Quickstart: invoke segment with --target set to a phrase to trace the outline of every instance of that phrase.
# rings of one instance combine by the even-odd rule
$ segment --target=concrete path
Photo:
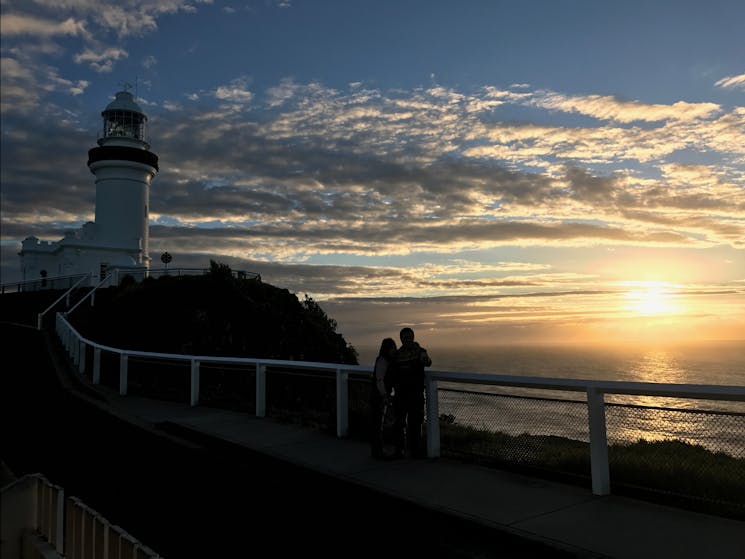
[[[690,558],[745,559],[745,522],[688,511],[617,496],[595,497],[586,489],[446,459],[381,462],[370,459],[368,445],[359,441],[336,438],[320,431],[253,417],[245,414],[203,407],[194,407],[133,396],[122,397],[103,388],[95,388],[104,398],[108,409],[121,417],[148,427],[195,440],[208,438],[252,450],[402,499],[528,539],[546,544],[579,557],[648,558]]]

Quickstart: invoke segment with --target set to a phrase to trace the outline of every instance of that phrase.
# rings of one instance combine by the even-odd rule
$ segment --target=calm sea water
[[[663,383],[745,386],[745,342],[715,342],[690,345],[593,347],[524,345],[485,347],[438,347],[424,344],[433,360],[432,370],[525,376]],[[627,405],[607,408],[608,441],[630,442],[643,438],[648,440],[675,439],[703,445],[708,448],[745,458],[745,402],[725,402],[657,397],[606,395],[606,403]],[[516,435],[522,433],[563,436],[588,441],[587,410],[584,393],[440,383],[440,413],[453,415],[457,422]],[[360,349],[360,364],[372,364],[377,348]],[[536,397],[548,400],[530,400]]]
[[[683,345],[655,346],[626,345],[611,347],[592,347],[547,345],[517,345],[466,347],[440,347],[424,344],[433,360],[432,369],[436,370],[528,376],[666,383],[728,385],[745,386],[745,341],[725,341]],[[360,363],[372,365],[378,348],[359,348]]]

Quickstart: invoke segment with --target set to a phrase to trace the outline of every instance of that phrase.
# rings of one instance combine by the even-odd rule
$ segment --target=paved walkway
[[[95,389],[104,396],[110,411],[147,428],[156,428],[185,438],[217,440],[252,450],[402,499],[534,541],[546,544],[580,557],[647,558],[690,558],[745,559],[745,522],[697,513],[617,496],[595,497],[586,489],[446,459],[381,462],[370,459],[368,445],[359,441],[335,438],[323,432],[229,411],[184,405],[132,396],[124,397],[102,388]]]

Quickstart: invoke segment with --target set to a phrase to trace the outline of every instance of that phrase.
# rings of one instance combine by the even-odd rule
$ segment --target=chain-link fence
[[[745,413],[734,411],[712,411],[606,403],[606,424],[611,482],[614,492],[661,498],[665,501],[745,518]],[[442,454],[495,466],[521,470],[590,484],[590,451],[586,401],[447,389],[440,388],[439,395]]]
[[[579,401],[440,388],[439,395],[441,446],[443,454],[503,467],[542,471],[555,477],[569,477],[590,480],[589,434],[586,402]]]
[[[709,509],[730,512],[736,516],[745,517],[745,413],[623,404],[606,404],[606,420],[611,481],[615,491],[620,489],[633,493],[654,492],[671,502],[697,501]]]
[[[610,478],[613,491],[645,496],[745,519],[745,405],[741,402],[682,400],[680,406],[654,405],[655,397],[609,397],[605,409]],[[590,439],[587,402],[583,392],[479,385],[477,390],[463,390],[454,382],[438,389],[440,447],[443,455],[590,485]],[[291,368],[268,365],[266,371],[266,417],[336,432],[337,423],[337,375],[335,370]],[[256,365],[206,362],[199,365],[199,404],[256,414]],[[133,394],[188,403],[191,390],[190,361],[131,355],[128,360],[128,391]],[[370,438],[370,373],[347,372],[348,424],[350,436],[363,440]],[[118,390],[120,358],[119,353],[100,351],[100,384]],[[93,348],[86,348],[86,374],[92,374]],[[645,405],[632,404],[634,398]]]

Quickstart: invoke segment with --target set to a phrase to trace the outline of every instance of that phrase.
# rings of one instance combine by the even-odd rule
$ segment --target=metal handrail
[[[510,375],[482,374],[431,370],[425,372],[426,418],[439,418],[438,381],[448,381],[458,383],[586,392],[587,401],[592,490],[595,495],[610,495],[610,478],[604,394],[643,395],[736,401],[745,401],[745,386],[665,384],[658,383],[514,376]],[[256,417],[264,417],[266,412],[266,367],[313,369],[336,372],[336,430],[339,437],[347,436],[349,432],[348,380],[350,372],[371,372],[373,367],[356,365],[250,358],[203,356],[126,350],[102,345],[82,337],[62,314],[58,313],[57,332],[81,373],[85,370],[85,345],[94,347],[93,383],[100,383],[100,354],[102,350],[118,353],[120,357],[119,374],[119,394],[125,397],[128,387],[128,356],[190,361],[191,365],[191,379],[190,402],[193,407],[199,403],[200,363],[254,364],[256,368]],[[440,428],[439,421],[428,421],[426,438],[428,457],[440,457]]]
[[[19,292],[23,286],[40,284],[44,283],[51,284],[58,281],[72,278],[81,277],[81,274],[69,274],[71,275],[57,276],[53,276],[44,278],[40,278],[0,284],[0,293],[4,293],[12,287],[16,287]],[[89,277],[89,274],[82,274],[82,277]]]
[[[82,281],[90,278],[90,275],[85,275],[62,295],[53,303],[46,309],[41,313],[37,314],[37,329],[40,330],[42,329],[42,324],[44,315],[57,305],[62,299],[68,296],[73,290],[77,288]]]
[[[92,296],[98,288],[102,286],[105,282],[109,281],[113,278],[113,274],[108,274],[82,298],[69,310],[64,314],[68,315],[70,314],[88,298]]]

